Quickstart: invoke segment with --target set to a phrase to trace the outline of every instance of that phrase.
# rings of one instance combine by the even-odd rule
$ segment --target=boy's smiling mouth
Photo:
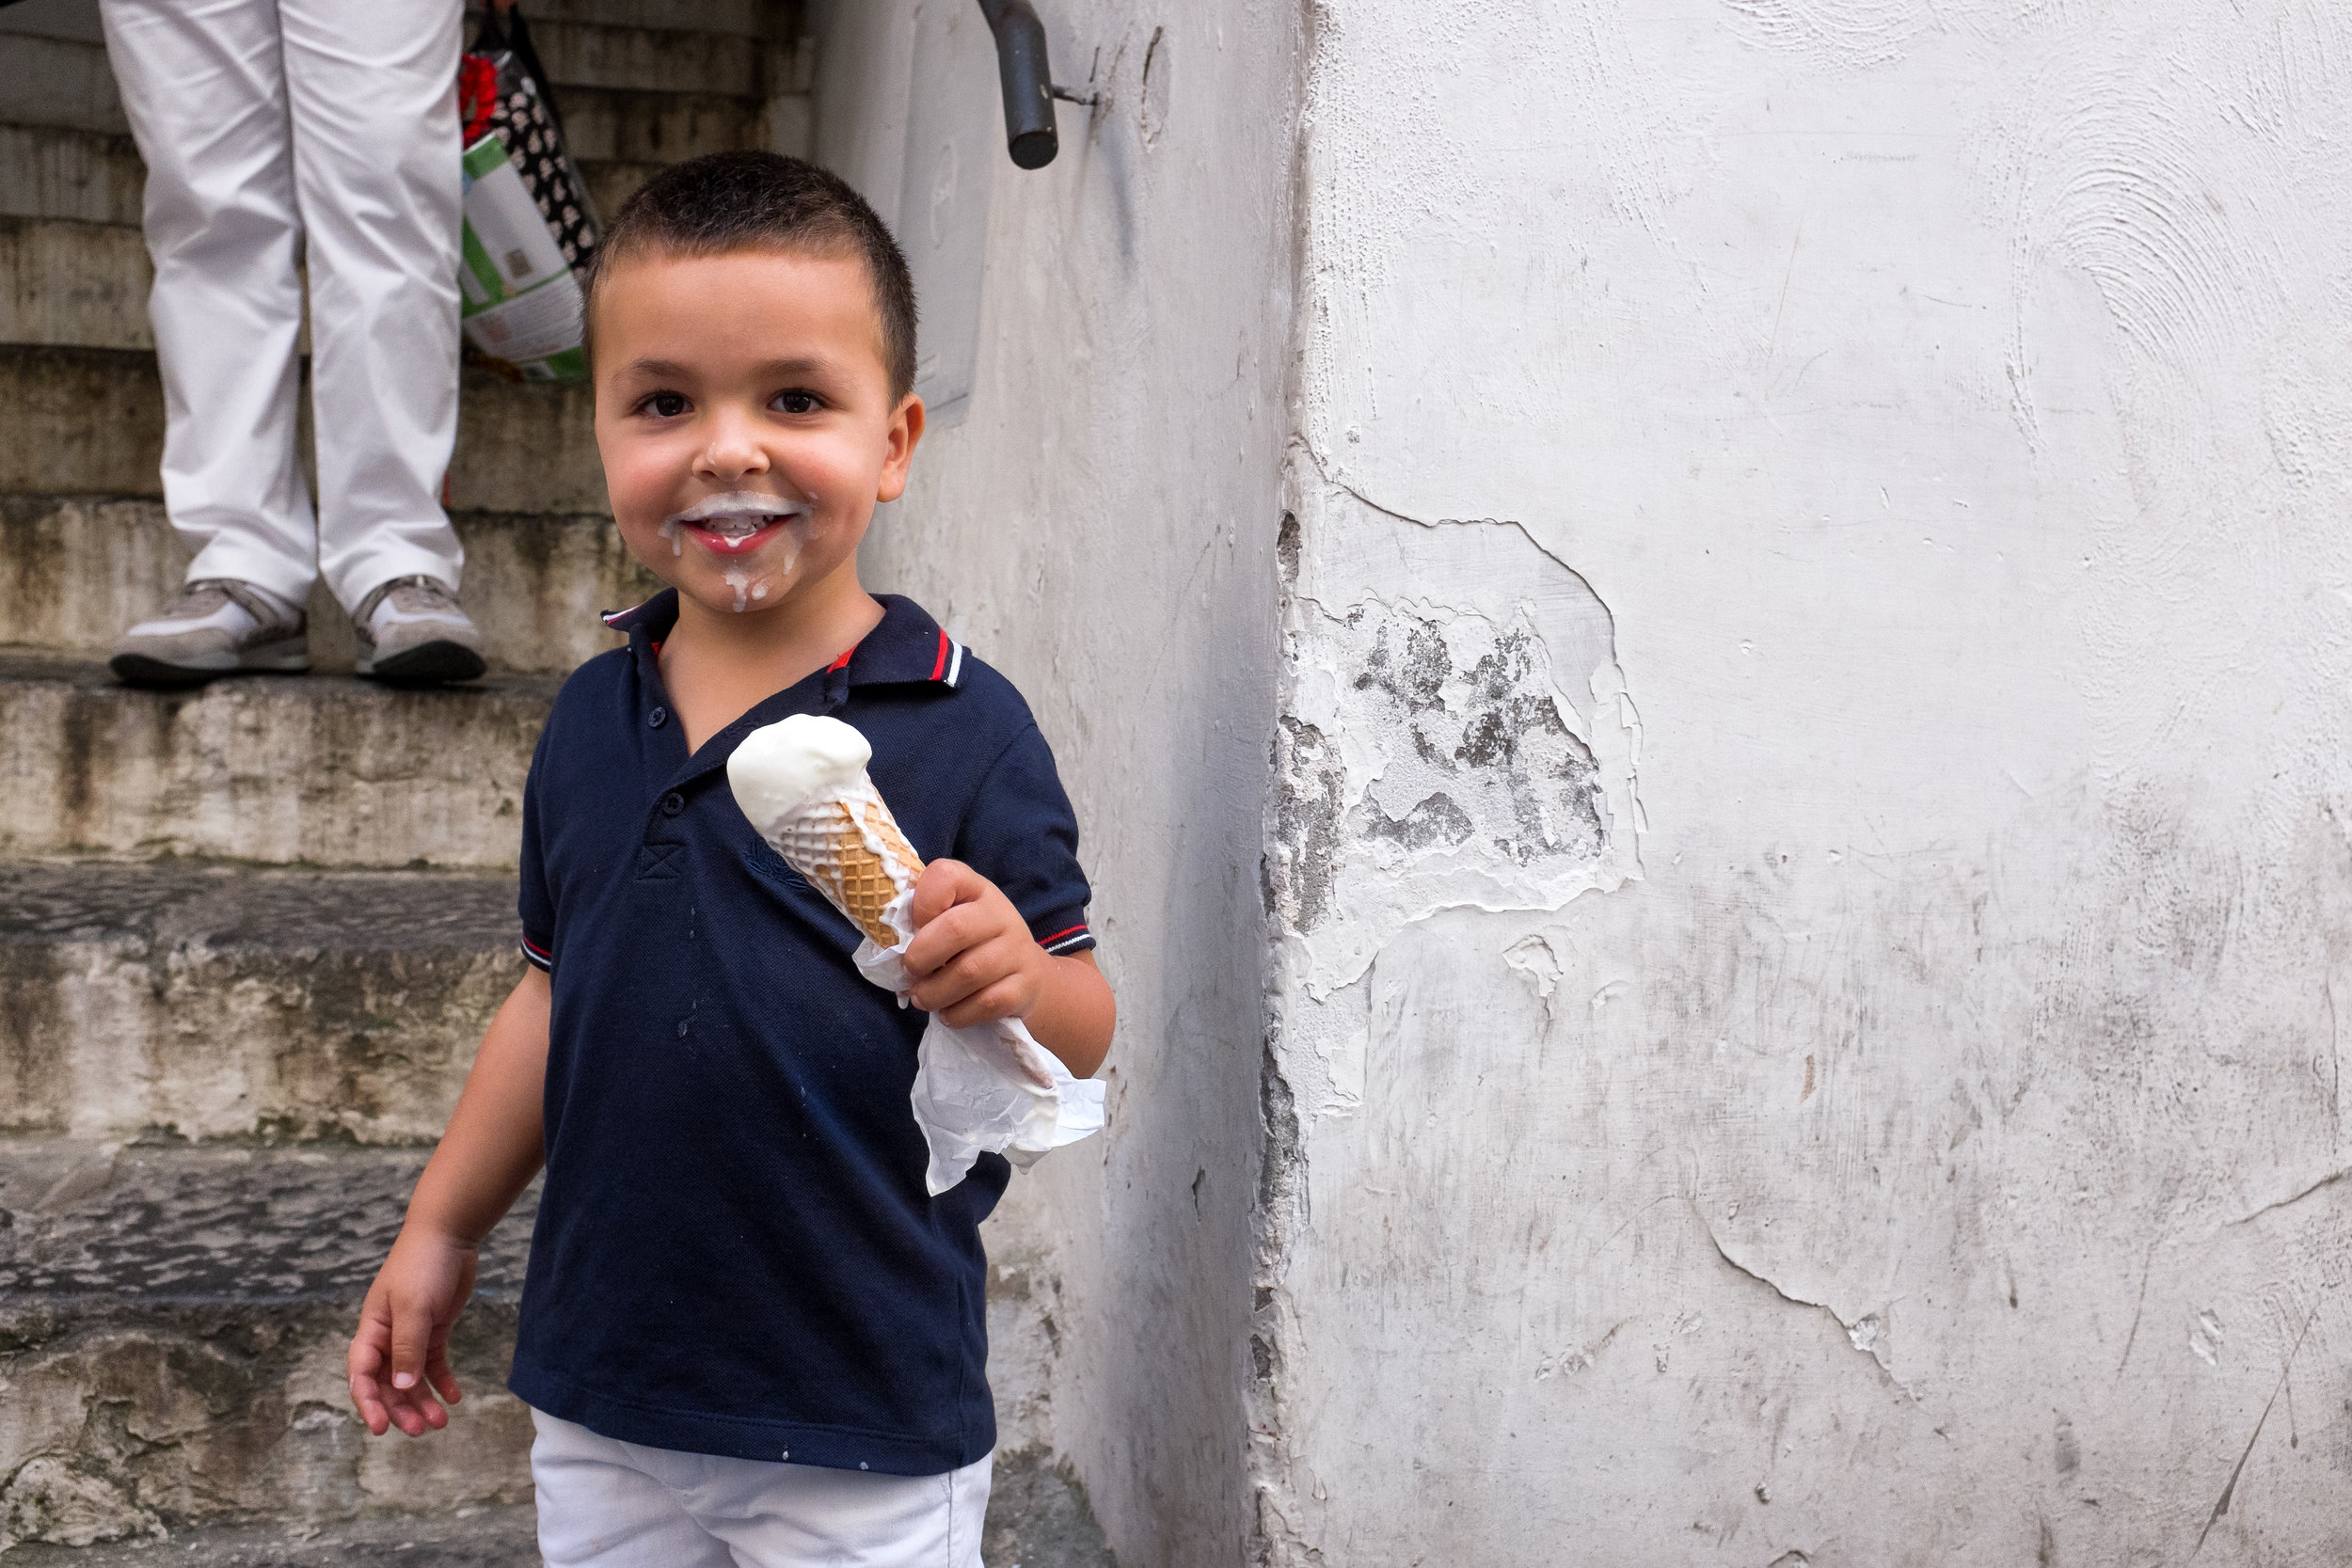
[[[722,557],[742,557],[762,546],[796,520],[804,523],[812,516],[811,503],[762,492],[732,492],[709,498],[665,518],[658,532],[671,542],[674,555],[682,555],[685,537],[691,535],[698,545]]]

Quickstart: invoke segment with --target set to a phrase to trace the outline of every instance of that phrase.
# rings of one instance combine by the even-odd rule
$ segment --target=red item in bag
[[[463,126],[461,146],[470,147],[485,133],[498,107],[498,69],[494,61],[474,54],[461,55],[458,79],[458,99]]]

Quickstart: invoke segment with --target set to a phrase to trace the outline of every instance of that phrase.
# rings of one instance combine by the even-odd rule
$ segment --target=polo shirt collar
[[[951,689],[961,685],[965,649],[912,600],[894,594],[876,594],[884,617],[872,630],[828,667],[827,673],[843,673],[848,685],[933,683]],[[628,634],[632,642],[656,646],[667,637],[678,618],[678,591],[671,587],[630,610],[607,612],[601,618],[608,628]]]

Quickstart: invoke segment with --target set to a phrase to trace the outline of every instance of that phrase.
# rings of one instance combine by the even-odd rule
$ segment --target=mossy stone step
[[[359,679],[317,674],[229,677],[197,689],[149,691],[116,685],[100,663],[23,651],[0,654],[0,787],[10,806],[0,817],[0,859],[77,853],[214,858],[326,866],[512,867],[517,855],[521,794],[532,749],[559,683],[554,677],[506,675],[462,687],[404,690]]]
[[[528,1500],[529,1410],[502,1388],[529,1229],[529,1200],[485,1246],[478,1292],[452,1345],[469,1397],[433,1443],[371,1439],[347,1405],[343,1357],[359,1299],[397,1232],[423,1152],[129,1146],[55,1139],[0,1140],[0,1542],[81,1546],[213,1525],[320,1526],[392,1513],[449,1516],[458,1509],[509,1506]]]
[[[429,1145],[446,1123],[488,1020],[525,970],[516,949],[515,885],[511,874],[273,869],[184,862],[140,863],[0,862],[0,1132],[62,1132],[87,1138],[155,1136]]]

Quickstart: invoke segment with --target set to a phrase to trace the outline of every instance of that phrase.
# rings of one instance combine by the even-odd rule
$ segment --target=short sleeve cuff
[[[536,941],[527,933],[520,937],[518,943],[519,949],[528,961],[541,971],[552,973],[552,954],[550,945]]]
[[[1097,940],[1084,921],[1073,922],[1064,919],[1036,923],[1032,928],[1038,943],[1053,956],[1069,956],[1097,947]]]

